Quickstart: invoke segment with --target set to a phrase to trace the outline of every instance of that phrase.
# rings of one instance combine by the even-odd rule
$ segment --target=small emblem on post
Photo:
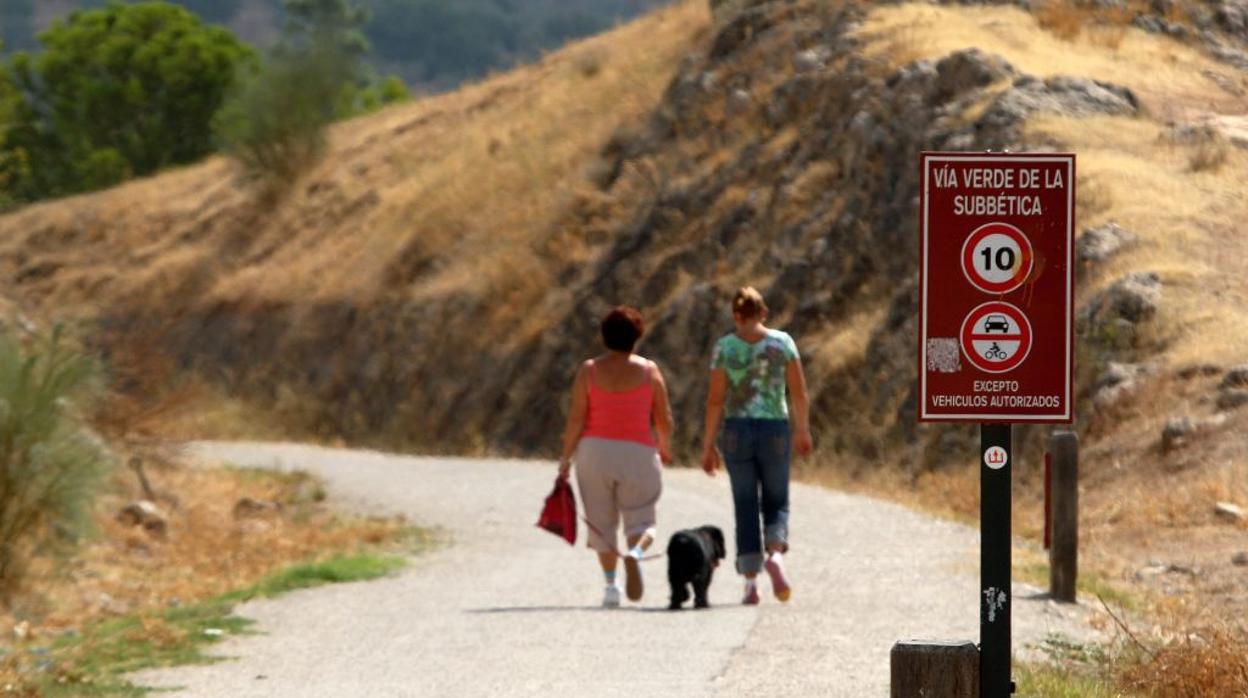
[[[1004,468],[1008,463],[1008,452],[1003,448],[999,446],[993,446],[985,450],[983,457],[984,463],[989,469],[998,470]]]

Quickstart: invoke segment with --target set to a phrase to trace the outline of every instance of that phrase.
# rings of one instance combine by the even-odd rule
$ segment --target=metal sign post
[[[1011,669],[1011,590],[1012,561],[1011,534],[1012,426],[1008,424],[983,424],[980,429],[981,439],[981,493],[980,624],[981,657],[980,694],[985,698],[1008,697],[1012,692]]]
[[[980,685],[982,698],[1007,698],[1011,693],[1011,472],[1015,464],[1010,440],[1013,422],[1066,423],[1073,422],[1074,292],[1073,254],[1075,159],[1073,154],[1035,153],[922,153],[920,157],[920,310],[918,418],[921,422],[973,422],[981,424],[981,496]]]

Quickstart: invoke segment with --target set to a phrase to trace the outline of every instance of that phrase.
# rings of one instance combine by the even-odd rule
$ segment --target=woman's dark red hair
[[[644,322],[639,311],[632,307],[620,305],[614,308],[604,317],[601,323],[601,332],[604,343],[609,350],[631,352],[644,332]]]

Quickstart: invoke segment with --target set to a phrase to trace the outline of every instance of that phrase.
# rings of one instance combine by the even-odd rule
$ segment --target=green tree
[[[222,28],[208,26],[186,9],[165,2],[148,1],[127,5],[113,3],[101,9],[77,11],[38,37],[44,49],[38,54],[18,53],[9,66],[19,95],[12,126],[4,134],[0,149],[10,192],[21,200],[34,200],[110,185],[129,175],[147,175],[167,166],[196,160],[213,151],[212,117],[222,103],[241,64],[253,58],[252,51]]]
[[[11,78],[10,72],[5,64],[0,64],[0,144],[4,141],[5,135],[13,124],[19,99]],[[6,165],[12,158],[12,154],[0,150],[0,212],[15,204],[11,194],[10,178],[9,172],[17,168]],[[4,45],[0,45],[1,51]]]
[[[345,118],[372,111],[387,104],[407,99],[408,91],[400,79],[393,76],[382,78],[366,60],[373,50],[364,30],[371,18],[370,10],[349,0],[283,0],[286,17],[283,39],[275,52],[288,58],[314,54],[336,54],[341,67],[338,75],[343,79],[342,88],[336,100],[335,114],[337,118]]]
[[[14,86],[10,70],[5,64],[0,63],[0,139],[12,124],[18,100],[18,94]],[[5,45],[0,41],[0,52]]]
[[[204,20],[216,24],[226,24],[236,15],[242,4],[242,0],[168,0],[173,3],[186,8]],[[76,9],[87,9],[103,7],[117,0],[77,0]],[[277,4],[279,0],[262,0],[267,4]],[[17,0],[20,2],[29,0]]]
[[[362,30],[371,17],[367,8],[346,0],[283,0],[287,19],[284,34],[286,45],[304,49],[315,46],[320,51],[330,44],[350,60],[359,61],[371,52],[371,45]]]
[[[26,564],[32,556],[57,541],[57,532],[78,533],[89,526],[90,505],[108,465],[108,451],[85,429],[79,401],[89,397],[99,388],[95,363],[67,348],[59,332],[26,348],[9,333],[0,330],[0,600],[6,600],[21,582]]]

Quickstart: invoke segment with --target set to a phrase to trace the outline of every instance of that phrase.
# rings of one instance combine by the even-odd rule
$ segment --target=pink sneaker
[[[743,605],[759,605],[760,601],[760,597],[758,591],[757,584],[748,586],[742,602]]]
[[[781,560],[778,556],[774,555],[768,557],[764,565],[765,569],[770,577],[774,593],[777,599],[782,602],[786,602],[790,599],[791,593],[791,588],[787,579]]]

